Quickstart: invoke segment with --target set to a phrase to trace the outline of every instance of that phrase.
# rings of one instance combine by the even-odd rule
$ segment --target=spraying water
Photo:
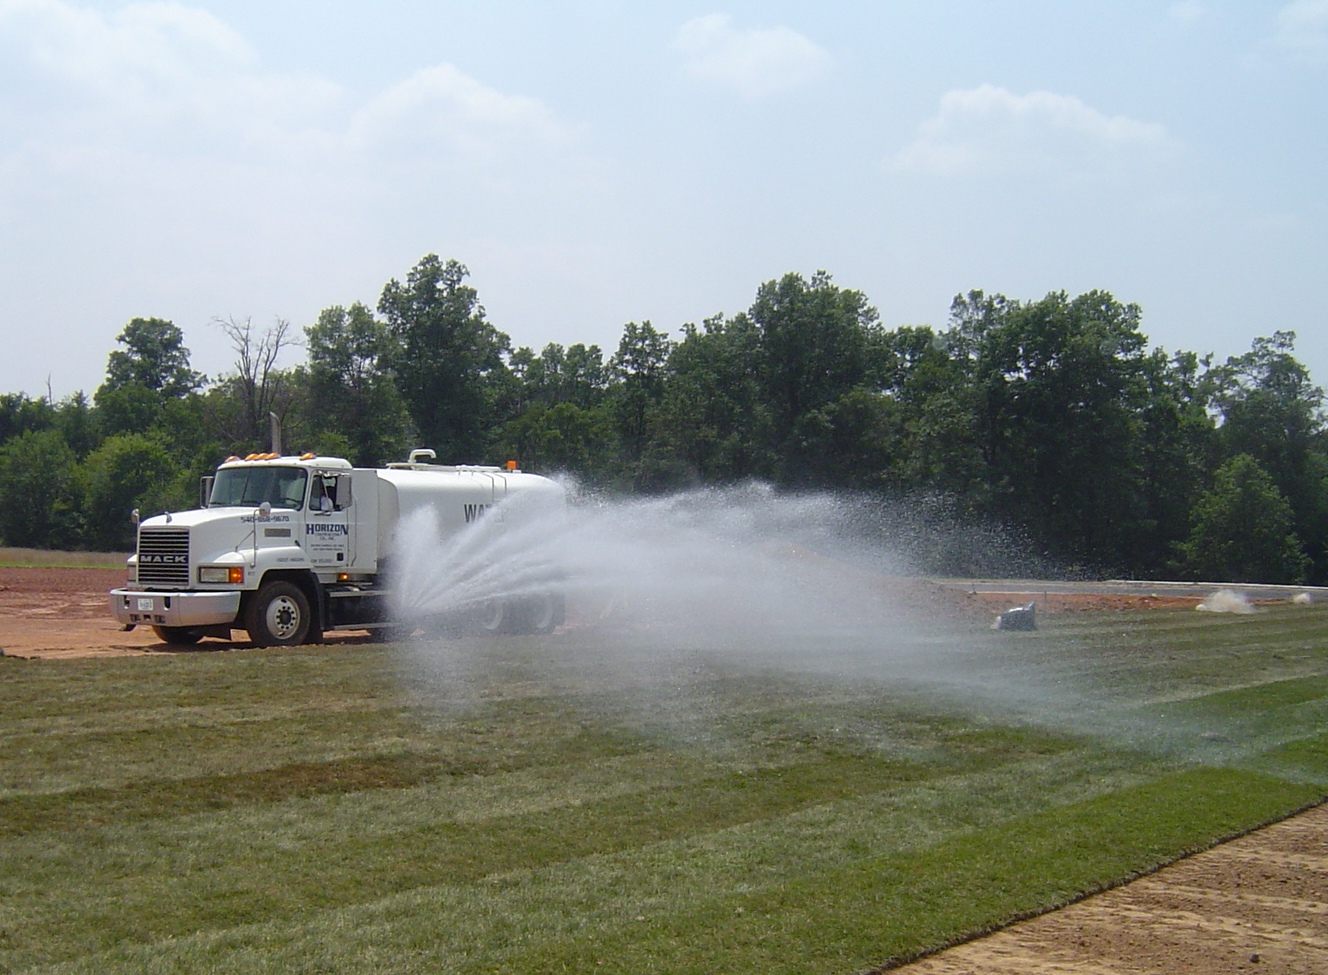
[[[611,683],[667,689],[670,707],[682,713],[704,709],[704,671],[710,666],[826,677],[865,686],[871,682],[940,688],[955,697],[1022,700],[1024,709],[1045,708],[1050,697],[1024,676],[1004,673],[981,640],[938,609],[935,590],[913,577],[910,557],[900,551],[897,512],[883,522],[879,506],[868,500],[825,493],[786,495],[758,483],[731,488],[699,490],[646,499],[612,500],[576,494],[566,509],[527,510],[525,499],[515,495],[457,535],[441,542],[427,510],[402,523],[394,556],[396,615],[425,634],[411,649],[434,677],[435,693],[457,703],[463,685],[495,664],[485,641],[454,640],[457,619],[495,602],[532,600],[554,587],[567,595],[566,625],[556,639],[530,640],[545,676],[561,667]]]
[[[1137,685],[1112,673],[1114,657],[1067,650],[1054,634],[1000,635],[941,610],[926,584],[908,577],[913,566],[896,541],[897,512],[884,525],[871,504],[831,494],[782,495],[760,484],[622,501],[576,496],[568,509],[523,510],[524,498],[513,497],[451,538],[441,541],[427,509],[402,523],[394,556],[397,615],[425,633],[409,651],[430,671],[438,703],[472,703],[497,683],[516,686],[510,672],[496,683],[487,669],[499,665],[485,640],[457,640],[449,621],[490,602],[531,599],[556,587],[567,599],[566,625],[556,638],[527,638],[538,681],[591,677],[609,694],[647,687],[651,712],[678,723],[704,720],[708,666],[719,663],[725,673],[766,671],[831,678],[857,690],[921,691],[931,705],[979,719],[1020,720],[1103,736],[1125,745],[1172,753],[1192,749],[1229,759],[1234,747],[1204,737],[1210,727],[1161,717]]]
[[[1219,613],[1251,614],[1256,612],[1256,608],[1244,593],[1228,589],[1222,589],[1205,598],[1195,609],[1201,611]]]
[[[793,642],[804,648],[808,633],[828,640],[888,625],[897,634],[901,626],[900,608],[887,597],[881,577],[901,575],[908,568],[894,552],[854,537],[854,506],[830,495],[782,496],[755,484],[744,488],[689,492],[656,499],[616,502],[590,500],[565,510],[525,511],[526,499],[516,496],[441,545],[427,509],[401,525],[397,555],[397,615],[424,628],[464,608],[495,600],[520,601],[556,585],[567,594],[570,621],[577,627],[603,626],[616,634],[654,632],[673,649],[744,651],[759,645],[764,653]]]

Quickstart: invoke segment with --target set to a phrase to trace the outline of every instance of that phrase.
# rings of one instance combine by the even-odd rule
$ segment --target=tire
[[[197,644],[204,637],[204,631],[200,628],[169,626],[159,626],[155,625],[151,627],[156,636],[165,643],[176,646],[185,646]]]
[[[474,625],[479,633],[494,635],[510,632],[513,621],[513,606],[509,601],[500,597],[487,600],[481,604],[474,614]]]
[[[524,606],[524,616],[522,632],[537,634],[549,634],[564,622],[565,612],[563,596],[548,591],[538,593],[527,600]]]
[[[264,584],[248,603],[245,612],[245,627],[253,644],[258,647],[299,645],[307,641],[311,628],[312,616],[309,602],[305,594],[298,586],[286,581],[275,581]]]

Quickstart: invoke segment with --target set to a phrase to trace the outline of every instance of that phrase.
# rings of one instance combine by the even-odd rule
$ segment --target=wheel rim
[[[268,630],[277,640],[287,640],[296,635],[301,625],[301,608],[294,599],[286,595],[279,595],[268,604],[265,615],[265,622]]]

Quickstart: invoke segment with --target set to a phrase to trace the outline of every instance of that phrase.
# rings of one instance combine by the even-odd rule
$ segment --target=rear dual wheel
[[[485,601],[476,612],[475,621],[478,631],[487,634],[548,634],[564,621],[564,605],[561,595],[546,591],[522,598],[506,598],[498,597]]]
[[[541,592],[527,600],[524,608],[525,614],[526,632],[541,634],[550,633],[564,622],[564,601],[561,595],[550,592]]]
[[[498,634],[514,632],[515,612],[515,607],[511,601],[500,597],[494,597],[481,604],[476,614],[475,621],[479,630],[486,634]]]

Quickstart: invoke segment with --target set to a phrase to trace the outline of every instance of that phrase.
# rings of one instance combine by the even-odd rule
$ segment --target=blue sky
[[[231,369],[234,356],[215,318],[306,326],[328,305],[376,302],[383,285],[431,252],[466,263],[490,320],[520,345],[595,343],[611,353],[626,322],[647,320],[676,336],[681,324],[747,309],[761,283],[791,271],[829,270],[838,284],[865,292],[887,325],[946,325],[951,298],[974,288],[1022,299],[1101,288],[1143,307],[1143,328],[1154,345],[1233,356],[1279,328],[1298,332],[1297,352],[1321,384],[1328,377],[1328,0],[1281,2],[764,3],[472,2],[437,0],[133,3],[80,0],[0,0],[0,392],[94,392],[120,329],[134,316],[170,318],[184,331],[194,367],[215,376]]]

